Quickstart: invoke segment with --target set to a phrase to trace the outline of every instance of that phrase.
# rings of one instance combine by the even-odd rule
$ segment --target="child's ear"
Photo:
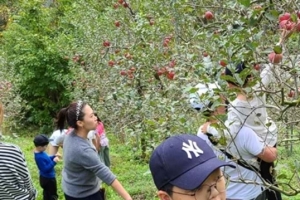
[[[165,191],[161,191],[161,190],[157,192],[157,194],[160,200],[172,200],[172,199]]]

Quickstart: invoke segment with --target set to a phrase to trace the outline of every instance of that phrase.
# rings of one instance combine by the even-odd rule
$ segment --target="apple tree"
[[[168,136],[177,133],[196,133],[198,126],[206,119],[191,108],[188,101],[188,94],[195,92],[194,86],[199,82],[206,83],[218,81],[222,91],[226,91],[228,99],[232,99],[235,92],[227,89],[225,81],[231,78],[222,75],[225,66],[230,67],[242,61],[246,62],[249,69],[247,73],[252,74],[255,81],[260,82],[259,73],[262,64],[271,62],[276,65],[276,81],[264,92],[268,94],[268,113],[275,119],[280,131],[279,145],[285,144],[289,151],[299,142],[299,130],[297,117],[299,112],[299,57],[299,22],[298,9],[299,1],[257,1],[243,0],[233,1],[205,0],[199,1],[191,0],[153,1],[139,0],[85,1],[55,0],[45,7],[45,1],[30,0],[21,2],[22,6],[4,32],[1,40],[5,45],[5,54],[3,58],[14,71],[16,88],[20,95],[27,102],[21,106],[31,111],[30,116],[36,119],[39,123],[48,116],[53,117],[56,110],[70,100],[83,99],[90,102],[110,132],[117,136],[126,144],[131,145],[136,159],[147,161],[154,147]],[[280,158],[277,166],[279,170],[278,176],[282,182],[278,188],[286,195],[297,195],[300,191],[297,185],[299,181],[299,163],[286,164]],[[39,115],[32,112],[33,107],[46,111]],[[221,104],[220,99],[214,98],[214,107]],[[249,74],[244,74],[236,80],[241,80]],[[297,155],[292,155],[297,161]]]

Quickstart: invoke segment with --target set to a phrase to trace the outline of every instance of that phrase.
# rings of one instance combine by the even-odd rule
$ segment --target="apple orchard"
[[[12,83],[10,90],[1,96],[1,100],[7,107],[9,126],[15,127],[16,121],[22,126],[36,126],[43,130],[50,132],[53,128],[53,120],[58,109],[75,99],[83,99],[90,103],[109,129],[113,133],[124,143],[132,146],[132,155],[137,159],[147,161],[154,147],[167,136],[178,133],[195,133],[204,118],[190,107],[188,100],[189,93],[194,92],[193,86],[200,82],[207,83],[228,79],[223,73],[226,66],[232,66],[244,60],[255,80],[259,81],[259,74],[262,64],[271,62],[275,65],[276,81],[266,90],[269,108],[268,113],[276,122],[279,129],[279,145],[284,149],[282,157],[288,155],[297,158],[293,151],[300,139],[299,126],[299,85],[300,61],[299,56],[300,14],[298,10],[299,2],[232,0],[223,1],[215,0],[210,1],[178,0],[169,1],[123,0],[101,1],[92,0],[84,1],[57,0],[47,6],[40,0],[16,1],[13,9],[7,9],[9,14],[1,10],[1,17],[6,16],[7,22],[1,34],[1,58],[2,79]],[[299,164],[293,163],[286,166],[280,156],[278,163],[278,178],[284,183],[279,186],[286,194],[292,196],[299,193]],[[225,84],[220,84],[221,89],[228,92],[228,99],[232,98],[234,91],[229,91]],[[214,99],[216,106],[220,103],[218,99]]]

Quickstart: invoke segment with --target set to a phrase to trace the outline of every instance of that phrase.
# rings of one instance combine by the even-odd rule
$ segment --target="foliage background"
[[[298,11],[299,1],[255,1],[245,0],[231,1],[181,0],[163,1],[155,0],[151,1],[141,0],[124,1],[129,5],[125,7],[116,0],[111,1],[81,0],[76,1],[64,0],[24,0],[16,1],[0,0],[0,50],[0,77],[1,87],[0,99],[6,109],[6,119],[3,132],[14,132],[23,133],[23,129],[29,130],[32,137],[37,131],[49,134],[54,128],[53,124],[57,111],[71,101],[83,99],[90,103],[110,130],[122,145],[128,145],[131,157],[137,162],[146,163],[154,147],[166,137],[178,133],[195,133],[204,116],[191,110],[187,100],[188,88],[200,82],[209,82],[217,79],[230,98],[232,91],[227,91],[223,80],[218,78],[224,70],[219,64],[219,60],[224,60],[230,65],[242,60],[247,60],[249,65],[268,62],[267,55],[278,41],[280,33],[277,20],[280,13]],[[286,166],[284,155],[278,163],[279,177],[286,184],[282,184],[283,189],[294,194],[299,192],[299,188],[294,192],[288,185],[294,186],[299,180],[299,165],[294,152],[298,145],[300,136],[298,125],[298,91],[299,61],[297,56],[299,52],[299,34],[293,34],[285,46],[285,57],[279,69],[276,83],[269,90],[269,102],[274,108],[270,110],[280,129],[280,145],[286,149],[285,155],[291,156],[292,162]],[[214,13],[214,19],[208,22],[203,16],[208,9]],[[212,57],[212,63],[205,63],[202,58],[205,51]],[[287,94],[291,89],[297,93],[293,98],[288,98]],[[169,77],[169,72],[175,72],[175,79]],[[216,107],[220,103],[219,99],[214,99]],[[104,46],[104,41],[109,41],[110,46]],[[160,71],[168,71],[159,77]],[[116,26],[117,20],[121,26]]]

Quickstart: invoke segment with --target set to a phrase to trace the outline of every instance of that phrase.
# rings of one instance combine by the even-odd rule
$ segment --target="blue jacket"
[[[56,157],[54,156],[49,156],[44,152],[36,152],[34,153],[35,159],[35,161],[37,165],[39,170],[40,176],[47,178],[55,178],[55,172],[54,167],[56,164],[57,163],[52,160]]]

